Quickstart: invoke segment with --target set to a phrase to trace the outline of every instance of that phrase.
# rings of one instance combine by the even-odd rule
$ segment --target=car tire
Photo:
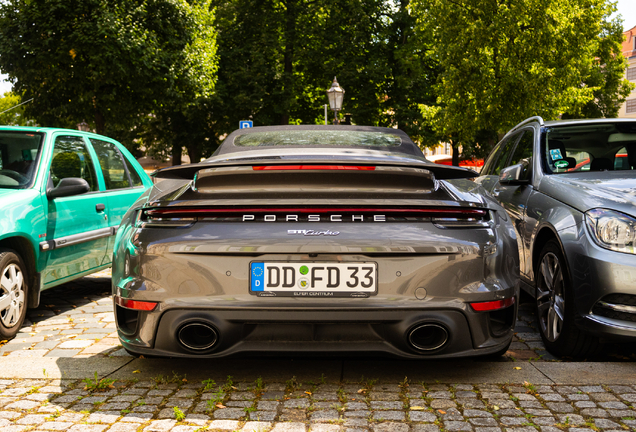
[[[551,353],[560,357],[567,357],[580,358],[592,356],[599,351],[600,345],[598,338],[588,334],[577,327],[575,323],[576,314],[570,276],[565,265],[565,259],[560,246],[556,240],[550,240],[541,251],[535,273],[536,289],[536,310],[540,333],[546,349]]]
[[[27,287],[27,274],[24,263],[18,254],[12,250],[4,249],[0,249],[0,337],[3,339],[10,339],[14,337],[22,326],[26,316],[28,288]]]

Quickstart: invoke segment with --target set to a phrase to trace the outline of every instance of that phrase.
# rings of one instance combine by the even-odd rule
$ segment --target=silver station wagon
[[[508,133],[496,147],[486,161],[480,177],[476,181],[489,190],[505,208],[517,234],[521,268],[521,287],[535,298],[540,330],[547,349],[556,355],[582,357],[598,352],[604,340],[636,342],[636,121],[627,119],[571,120],[545,122],[538,116],[521,123]]]
[[[432,164],[404,132],[394,129],[351,126],[283,126],[243,129],[228,136],[214,155],[201,163],[164,169],[155,175],[155,186],[131,207],[117,233],[112,279],[118,334],[125,349],[134,354],[183,357],[217,357],[240,353],[373,353],[409,358],[432,358],[503,354],[510,344],[515,321],[519,279],[517,244],[512,225],[503,208],[472,180],[477,174],[465,169]]]

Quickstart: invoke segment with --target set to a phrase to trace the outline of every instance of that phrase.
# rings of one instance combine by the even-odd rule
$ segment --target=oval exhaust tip
[[[186,348],[199,351],[208,349],[214,346],[218,340],[218,333],[216,329],[208,324],[200,323],[188,323],[181,327],[178,332],[177,337],[180,343]]]
[[[447,343],[449,334],[447,330],[442,326],[437,324],[429,323],[417,326],[410,331],[408,336],[408,340],[412,347],[421,351],[432,351],[441,348]]]

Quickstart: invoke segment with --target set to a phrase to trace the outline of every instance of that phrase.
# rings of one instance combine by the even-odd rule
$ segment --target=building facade
[[[622,49],[623,54],[627,59],[629,64],[626,73],[626,78],[632,82],[636,83],[636,27],[633,28],[624,32],[624,39]],[[636,118],[636,89],[631,92],[631,93],[621,107],[619,111],[619,117]]]

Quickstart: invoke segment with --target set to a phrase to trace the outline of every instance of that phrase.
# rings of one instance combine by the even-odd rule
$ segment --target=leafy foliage
[[[324,122],[323,105],[327,102],[325,92],[335,75],[346,90],[344,112],[351,113],[354,122],[358,124],[400,127],[418,139],[426,129],[417,104],[434,100],[431,84],[436,80],[435,64],[427,57],[428,42],[414,27],[415,19],[410,10],[408,0],[389,2],[381,0],[283,0],[277,1],[231,0],[217,2],[216,21],[220,61],[217,94],[213,101],[212,110],[217,136],[232,132],[241,119],[252,118],[256,125],[299,123],[320,124]]]
[[[423,18],[417,23],[422,32],[432,34],[436,58],[442,71],[435,87],[438,98],[436,105],[423,105],[422,110],[441,138],[456,146],[460,143],[468,153],[486,142],[475,143],[476,136],[485,130],[487,135],[504,131],[525,118],[538,114],[547,119],[556,119],[561,113],[574,112],[579,115],[617,114],[612,108],[626,96],[629,86],[622,78],[624,62],[616,43],[623,37],[619,25],[607,22],[614,6],[607,0],[496,0],[418,0],[414,7]]]
[[[212,19],[208,1],[150,0],[133,1],[127,0],[104,1],[96,0],[12,0],[0,4],[0,67],[14,83],[14,90],[27,99],[33,97],[34,101],[25,108],[26,112],[47,126],[73,126],[85,119],[100,133],[110,130],[131,129],[141,114],[148,114],[165,106],[180,107],[194,98],[211,96],[216,75],[215,36],[210,24]]]
[[[252,119],[256,125],[293,124],[322,124],[326,91],[335,75],[346,91],[343,113],[351,113],[354,124],[399,127],[423,146],[447,142],[453,147],[453,162],[458,164],[460,148],[463,157],[484,157],[501,133],[528,116],[540,115],[545,118],[614,116],[633,86],[623,76],[626,63],[621,53],[622,23],[609,19],[614,9],[611,0],[141,0],[8,0],[0,5],[0,69],[9,74],[16,93],[35,100],[14,112],[4,122],[26,121],[31,115],[40,125],[73,127],[84,119],[96,130],[116,138],[138,153],[142,147],[151,155],[163,158],[170,155],[177,164],[185,147],[193,163],[212,153],[223,138],[244,119]]]
[[[35,121],[24,115],[24,105],[19,105],[24,102],[20,96],[12,92],[8,92],[0,97],[0,124],[4,125],[21,126],[35,126]]]

